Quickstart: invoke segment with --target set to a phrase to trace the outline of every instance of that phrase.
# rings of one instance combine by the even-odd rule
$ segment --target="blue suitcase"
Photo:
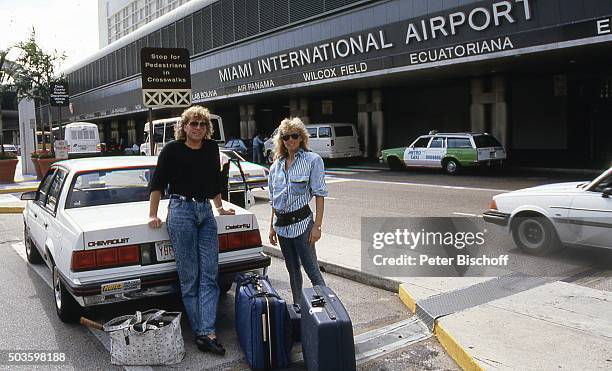
[[[287,303],[287,309],[291,325],[291,332],[292,336],[291,337],[294,342],[301,342],[300,330],[301,332],[301,310],[299,304],[291,304]]]
[[[304,360],[309,371],[329,370],[340,371],[349,371],[356,370],[356,366],[352,322],[341,301],[330,288],[323,286],[316,286],[312,288],[303,288],[302,293],[301,316],[301,338]]]
[[[292,346],[290,324],[285,301],[281,299],[269,282],[267,278],[252,274],[240,274],[236,279],[237,283],[235,301],[235,319],[236,329],[240,344],[251,368],[255,370],[264,370],[278,368],[285,368],[289,365]]]

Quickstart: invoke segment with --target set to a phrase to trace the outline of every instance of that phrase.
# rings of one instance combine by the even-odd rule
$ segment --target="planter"
[[[0,183],[13,183],[14,181],[15,172],[18,161],[17,159],[5,159],[0,161]]]
[[[32,157],[31,160],[35,168],[36,175],[38,180],[41,180],[42,178],[41,172],[40,170],[40,166],[38,162],[39,159],[37,158]]]
[[[40,169],[40,174],[39,179],[41,179],[45,176],[48,171],[50,167],[54,162],[59,161],[59,159],[55,158],[38,158],[38,166]],[[38,172],[37,175],[38,177]]]

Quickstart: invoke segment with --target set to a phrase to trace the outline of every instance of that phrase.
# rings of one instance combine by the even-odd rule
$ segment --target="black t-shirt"
[[[150,190],[154,191],[158,190],[164,192],[169,184],[169,193],[190,197],[212,199],[221,192],[221,171],[218,145],[214,140],[203,140],[201,149],[191,149],[186,145],[184,140],[176,140],[169,143],[164,147],[159,155],[156,169],[151,181]]]

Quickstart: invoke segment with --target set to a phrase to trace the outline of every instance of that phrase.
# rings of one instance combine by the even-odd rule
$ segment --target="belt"
[[[290,225],[301,221],[309,217],[312,213],[307,203],[305,206],[297,210],[290,212],[282,214],[275,211],[276,219],[275,226],[281,227]]]
[[[168,197],[171,199],[179,199],[188,202],[206,202],[210,200],[208,198],[188,197],[180,195],[174,194],[172,194]]]

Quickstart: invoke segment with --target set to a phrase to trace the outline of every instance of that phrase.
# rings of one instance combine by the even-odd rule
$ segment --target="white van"
[[[174,129],[176,125],[180,123],[180,117],[173,117],[175,118],[162,119],[153,121],[154,131],[155,153],[157,156],[161,151],[161,150],[166,144],[175,139],[174,136]],[[214,131],[212,139],[222,146],[225,142],[225,139],[222,120],[220,116],[212,114],[210,116]],[[147,122],[144,129],[145,137],[145,142],[140,147],[140,155],[150,155],[149,144],[150,146],[149,129],[149,123]]]
[[[81,122],[73,122],[62,127],[63,137],[68,147],[68,158],[74,158],[96,156],[101,155],[100,141],[98,127],[95,123]]]
[[[310,150],[318,154],[323,158],[332,159],[358,157],[362,155],[362,151],[360,150],[358,136],[356,128],[354,124],[346,123],[321,123],[319,124],[309,124],[305,125],[310,137],[309,142]],[[274,148],[274,137],[278,131],[275,130],[272,136],[264,144],[265,155],[269,162],[273,162]]]

